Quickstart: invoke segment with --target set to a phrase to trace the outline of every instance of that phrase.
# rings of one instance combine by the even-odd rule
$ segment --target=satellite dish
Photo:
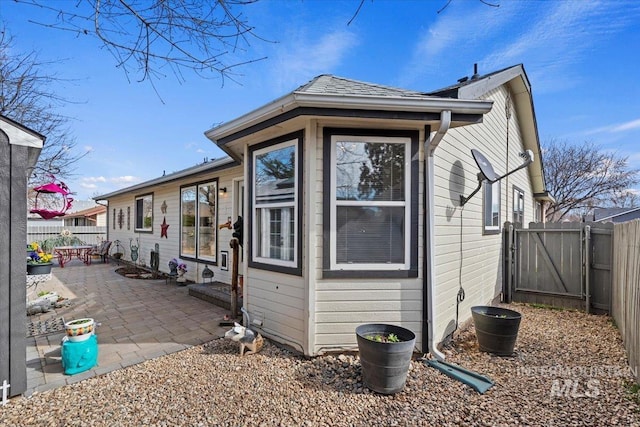
[[[533,162],[533,152],[530,150],[520,153],[519,156],[525,159],[524,163],[513,170],[499,177],[494,170],[489,160],[479,151],[472,148],[471,153],[480,171],[477,176],[478,180],[478,185],[474,191],[467,197],[460,195],[460,206],[464,206],[468,200],[469,200],[480,190],[483,181],[487,181],[490,183],[494,183],[511,174],[527,166]]]
[[[491,164],[487,158],[479,151],[473,148],[471,151],[473,157],[481,172],[485,179],[491,183],[495,182],[499,180],[499,176],[495,172]]]

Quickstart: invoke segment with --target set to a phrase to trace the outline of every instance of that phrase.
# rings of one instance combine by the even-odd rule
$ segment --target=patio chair
[[[112,241],[103,241],[101,244],[94,248],[89,251],[89,256],[98,256],[102,259],[103,263],[108,263],[108,259],[109,251]]]

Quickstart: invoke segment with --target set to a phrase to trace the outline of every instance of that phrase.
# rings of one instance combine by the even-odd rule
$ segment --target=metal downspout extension
[[[451,111],[442,111],[441,114],[440,126],[433,137],[428,142],[425,134],[425,174],[424,178],[425,218],[425,226],[424,240],[425,253],[424,269],[425,285],[427,293],[427,303],[424,308],[427,313],[427,327],[426,329],[423,320],[423,342],[428,341],[429,352],[440,361],[444,360],[446,356],[437,349],[435,339],[435,322],[436,314],[435,293],[434,289],[435,283],[435,245],[434,240],[435,236],[434,197],[434,153],[436,148],[449,129],[451,122]]]

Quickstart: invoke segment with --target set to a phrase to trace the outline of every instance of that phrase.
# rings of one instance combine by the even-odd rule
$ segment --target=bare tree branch
[[[43,71],[50,67],[51,62],[40,62],[35,51],[25,54],[15,53],[12,38],[0,27],[0,114],[26,126],[46,136],[46,141],[34,170],[30,178],[30,187],[44,183],[52,173],[59,178],[67,179],[72,176],[73,166],[87,153],[77,153],[76,143],[69,129],[69,118],[54,112],[69,101],[52,91],[50,85],[65,81],[54,75],[47,74]]]
[[[628,193],[630,188],[640,181],[640,170],[628,168],[627,157],[621,157],[614,153],[604,152],[597,146],[589,142],[579,145],[571,145],[565,141],[558,141],[553,139],[544,144],[543,151],[545,170],[544,170],[547,189],[557,202],[547,210],[546,216],[548,220],[559,221],[572,214],[579,213],[586,213],[596,207],[606,207],[615,205],[615,200],[622,201],[621,195]]]
[[[27,6],[36,7],[51,14],[50,20],[29,21],[48,28],[73,32],[81,36],[93,36],[103,44],[116,60],[117,67],[121,68],[128,77],[135,74],[140,82],[166,77],[166,68],[180,81],[184,81],[183,70],[190,70],[202,77],[217,77],[235,79],[233,71],[236,67],[259,61],[266,58],[240,59],[253,40],[267,41],[255,33],[241,10],[259,0],[183,0],[179,1],[119,0],[78,0],[74,2],[51,2],[47,0],[14,0]]]
[[[500,5],[499,3],[491,3],[486,0],[478,0],[484,5],[497,8],[501,6]],[[440,9],[437,12],[438,14],[442,12],[451,4],[453,0],[447,0],[445,5]]]

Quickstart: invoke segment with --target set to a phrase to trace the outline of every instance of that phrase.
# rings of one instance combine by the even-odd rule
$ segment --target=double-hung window
[[[296,133],[259,145],[251,150],[251,171],[252,177],[251,200],[252,204],[250,265],[262,268],[293,274],[301,274],[300,253],[301,249],[300,222],[300,187],[301,183],[300,156],[302,133]]]
[[[484,185],[483,197],[484,209],[484,217],[483,221],[485,234],[492,234],[500,232],[500,181],[495,182],[492,184],[485,180]]]
[[[325,232],[324,273],[326,277],[354,276],[389,277],[414,277],[417,273],[417,201],[418,195],[417,132],[404,132],[325,129],[325,203],[324,228]]]
[[[218,184],[216,180],[202,183],[188,185],[181,188],[181,239],[180,256],[194,258],[215,263],[217,260],[216,256],[217,252],[216,225],[218,198]]]
[[[153,232],[153,194],[148,194],[146,195],[138,196],[135,200],[135,219],[136,217],[135,228],[136,232]],[[120,223],[120,227],[122,227],[122,223]]]

